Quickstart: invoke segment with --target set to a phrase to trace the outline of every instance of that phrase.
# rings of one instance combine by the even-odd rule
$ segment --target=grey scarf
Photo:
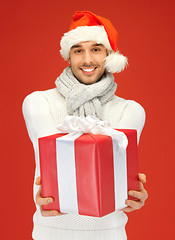
[[[79,82],[75,76],[74,76],[70,67],[70,66],[66,68],[65,68],[62,74],[56,79],[55,83],[58,91],[66,98],[67,110],[69,115],[79,116],[83,116],[94,115],[100,119],[101,119],[102,113],[102,106],[113,98],[115,92],[117,87],[117,85],[114,81],[114,76],[110,73],[105,73],[99,81],[89,85],[84,84]]]

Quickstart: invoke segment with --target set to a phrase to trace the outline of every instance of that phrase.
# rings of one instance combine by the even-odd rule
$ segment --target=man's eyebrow
[[[72,49],[75,48],[79,48],[83,46],[80,44],[76,44],[71,47]],[[103,44],[99,43],[94,43],[96,44],[92,44],[92,47],[103,46]]]
[[[74,45],[70,48],[76,48],[83,47],[81,45],[77,44],[75,45]]]
[[[103,44],[99,43],[100,44],[96,43],[91,46],[103,46]]]

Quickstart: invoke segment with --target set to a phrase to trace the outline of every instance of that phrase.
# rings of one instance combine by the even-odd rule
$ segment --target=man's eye
[[[83,51],[81,50],[75,50],[75,53],[81,53]]]
[[[99,48],[95,48],[94,47],[93,52],[97,52],[101,50]]]

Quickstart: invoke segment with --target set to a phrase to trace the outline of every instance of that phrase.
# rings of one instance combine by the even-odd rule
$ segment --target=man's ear
[[[70,60],[70,56],[67,61],[68,61],[69,65],[71,61]]]

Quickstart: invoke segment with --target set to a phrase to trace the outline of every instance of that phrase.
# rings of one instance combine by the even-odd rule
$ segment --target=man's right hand
[[[44,210],[42,209],[42,205],[45,205],[50,203],[53,202],[53,198],[49,197],[46,197],[44,199],[41,195],[41,186],[40,187],[36,195],[36,202],[40,207],[41,215],[45,217],[61,215],[67,214],[65,213],[61,213],[56,210]],[[42,178],[38,177],[35,182],[36,185],[41,185],[41,180],[41,179]]]

